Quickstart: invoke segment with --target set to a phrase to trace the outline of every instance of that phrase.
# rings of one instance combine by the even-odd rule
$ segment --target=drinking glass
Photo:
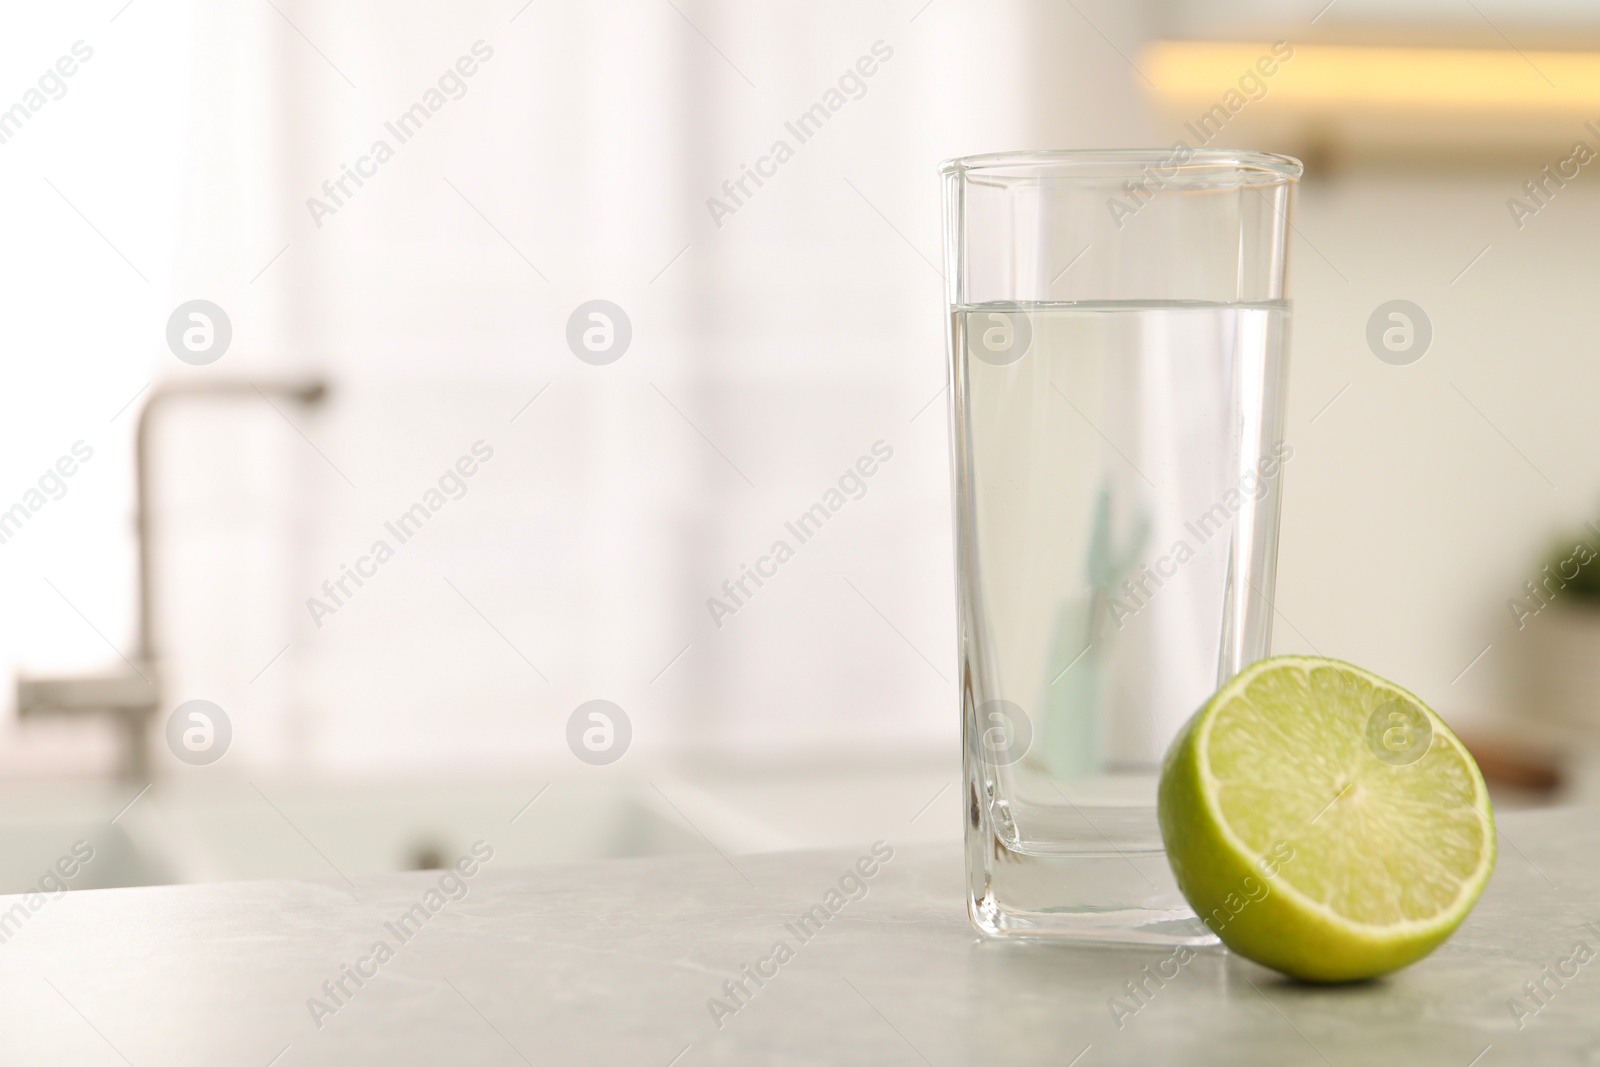
[[[1026,152],[965,157],[943,165],[961,710],[964,746],[965,846],[971,920],[983,933],[1195,945],[1216,941],[1185,904],[1167,866],[1154,812],[1160,760],[1177,730],[1221,683],[1269,651],[1282,471],[1294,452],[1281,438],[1290,304],[1284,294],[1287,219],[1301,167],[1292,157],[1188,148],[1165,150]]]

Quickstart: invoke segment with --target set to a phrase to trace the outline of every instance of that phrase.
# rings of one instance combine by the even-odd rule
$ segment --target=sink
[[[496,783],[382,781],[355,783],[265,780],[159,784],[127,805],[134,791],[108,785],[53,789],[47,799],[10,784],[0,796],[0,893],[26,893],[83,841],[94,853],[67,882],[71,889],[262,879],[333,879],[449,865],[482,839],[494,848],[495,866],[522,866],[709,851],[713,848],[649,783],[632,781]]]
[[[88,889],[165,884],[175,881],[172,870],[159,859],[140,849],[122,828],[103,819],[92,821],[65,818],[36,821],[0,821],[0,893],[22,893],[38,889],[51,890],[54,885],[45,880],[47,875],[76,867],[72,877],[61,880],[71,889]],[[87,863],[80,863],[77,858],[86,854],[93,855]],[[88,847],[75,850],[74,846],[81,841]],[[65,868],[56,865],[65,860]]]
[[[805,761],[773,765],[635,766],[626,773],[548,768],[467,776],[256,775],[202,768],[176,771],[145,791],[110,780],[16,779],[0,782],[0,893],[27,892],[80,840],[94,848],[94,858],[68,881],[71,889],[269,879],[338,879],[449,865],[481,839],[495,848],[495,866],[531,866],[714,851],[736,856],[792,849],[854,847],[881,837],[898,843],[959,841],[961,791],[948,753],[931,760]]]

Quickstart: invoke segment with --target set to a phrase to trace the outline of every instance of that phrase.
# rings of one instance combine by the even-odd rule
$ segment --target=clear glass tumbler
[[[944,163],[951,417],[969,910],[983,933],[1201,945],[1216,940],[1186,906],[1167,867],[1154,810],[1160,760],[1178,728],[1221,683],[1269,651],[1282,468],[1294,453],[1281,439],[1290,305],[1284,295],[1287,216],[1301,165],[1289,157],[1177,147],[1171,150],[1038,152],[973,156]]]

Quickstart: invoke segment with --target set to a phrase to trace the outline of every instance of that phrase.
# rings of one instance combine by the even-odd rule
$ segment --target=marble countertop
[[[516,1064],[575,1063],[683,1067],[705,1064],[955,1065],[1246,1064],[1419,1065],[1600,1064],[1600,811],[1571,809],[1505,815],[1498,871],[1473,916],[1434,956],[1384,980],[1331,990],[1297,985],[1219,950],[1203,950],[1181,965],[1165,950],[981,942],[964,916],[960,849],[934,845],[729,857],[706,855],[517,869],[469,855],[458,873],[423,872],[321,882],[257,882],[87,891],[0,899],[0,1062],[89,1065]],[[804,927],[798,919],[815,905],[823,910]]]

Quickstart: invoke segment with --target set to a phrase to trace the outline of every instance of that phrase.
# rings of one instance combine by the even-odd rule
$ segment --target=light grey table
[[[1600,1063],[1600,958],[1564,966],[1576,976],[1550,980],[1580,939],[1600,954],[1600,893],[1600,811],[1564,810],[1505,816],[1498,870],[1480,905],[1456,936],[1428,959],[1383,981],[1332,990],[1298,986],[1219,950],[1205,951],[1118,1014],[1108,1004],[1148,967],[1158,973],[1168,951],[980,942],[963,913],[958,849],[904,846],[805,941],[791,927],[802,912],[826,899],[862,850],[723,858],[713,855],[518,869],[486,863],[447,900],[437,871],[328,882],[264,882],[74,892],[40,902],[0,946],[0,1064],[294,1067],[303,1064],[584,1064],[692,1067],[701,1064],[1079,1064],[1435,1064],[1447,1067]],[[1546,1006],[1517,1022],[1507,1003],[1543,978]],[[748,964],[772,974],[736,1001],[724,989]],[[427,917],[393,929],[413,904]],[[738,1010],[714,1020],[711,998]],[[381,962],[369,954],[381,940],[394,954]],[[371,974],[358,988],[343,964]],[[780,939],[793,950],[780,961],[770,953]],[[342,977],[346,995],[322,989]],[[0,916],[22,900],[1,897]]]

